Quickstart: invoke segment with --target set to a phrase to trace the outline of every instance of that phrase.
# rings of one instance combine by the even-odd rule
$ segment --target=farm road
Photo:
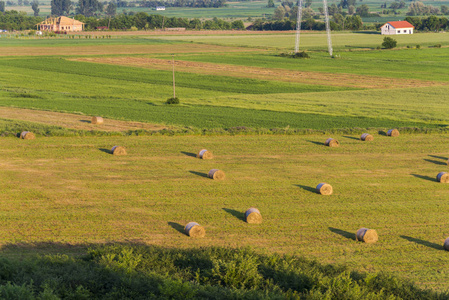
[[[104,119],[104,123],[100,125],[91,124],[91,117],[87,116],[65,113],[35,110],[14,108],[2,107],[0,110],[0,118],[5,119],[19,120],[32,122],[55,126],[58,126],[72,129],[83,130],[110,131],[120,132],[118,131],[137,130],[141,129],[148,130],[161,130],[168,127],[153,124],[127,121],[123,121],[108,119]]]

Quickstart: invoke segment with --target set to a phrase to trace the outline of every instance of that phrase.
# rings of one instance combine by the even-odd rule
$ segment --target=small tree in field
[[[387,49],[391,49],[396,47],[397,45],[397,41],[394,39],[390,37],[385,37],[383,41],[382,46]]]

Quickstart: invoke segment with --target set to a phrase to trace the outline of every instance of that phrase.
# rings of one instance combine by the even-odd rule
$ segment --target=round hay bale
[[[365,134],[362,134],[360,139],[363,141],[373,141],[374,139],[374,137],[368,133],[363,133]]]
[[[247,223],[252,224],[261,224],[262,222],[262,217],[259,210],[256,208],[252,208],[254,207],[250,208],[245,212],[245,218]]]
[[[22,133],[21,131],[20,138],[23,139],[35,139],[35,135],[31,132],[27,131],[23,131]]]
[[[331,185],[326,183],[321,183],[317,185],[316,189],[319,194],[324,195],[331,195],[333,193],[333,189]]]
[[[197,223],[195,222],[189,222],[185,227],[185,232],[188,236],[196,238],[200,238],[204,237],[206,233],[204,228]]]
[[[444,172],[440,172],[437,176],[436,178],[438,182],[443,183],[449,183],[449,173]]]
[[[211,159],[213,158],[213,154],[211,152],[206,149],[203,149],[199,151],[197,155],[197,158],[204,159]]]
[[[114,155],[127,155],[126,149],[124,147],[120,146],[115,146],[111,149],[111,153]]]
[[[340,144],[339,143],[336,139],[330,138],[329,138],[325,141],[325,145],[331,147],[339,147]]]
[[[389,131],[388,129],[387,136],[395,137],[398,137],[399,135],[399,131],[396,129],[390,129]]]
[[[357,241],[361,241],[367,243],[374,243],[378,241],[378,237],[377,232],[373,229],[364,228],[360,228],[357,232],[356,235],[356,239]]]
[[[449,236],[444,242],[443,246],[445,250],[449,251]]]
[[[104,121],[102,117],[97,116],[93,116],[91,122],[93,124],[103,124]]]
[[[217,169],[213,169],[209,171],[208,176],[210,178],[216,180],[221,180],[225,179],[225,173],[222,171]]]

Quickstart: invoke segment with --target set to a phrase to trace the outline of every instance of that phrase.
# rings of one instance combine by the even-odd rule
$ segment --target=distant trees
[[[357,7],[356,12],[356,14],[362,17],[368,17],[370,15],[369,10],[369,9],[368,5],[364,4],[359,7]]]
[[[274,19],[272,20],[283,20],[285,16],[286,12],[285,8],[281,5],[280,5],[275,9],[274,14],[272,18]]]
[[[98,11],[102,11],[103,9],[103,4],[97,0],[79,0],[78,3],[78,7],[76,8],[76,12],[77,14],[81,14],[87,17],[91,17],[92,16]]]
[[[68,15],[73,8],[71,0],[51,0],[51,15],[61,16],[61,15],[65,16]]]
[[[426,31],[438,31],[441,29],[448,29],[449,27],[449,20],[445,17],[430,16],[426,18],[416,17],[410,17],[410,16],[405,18],[405,20],[412,24],[414,27],[415,25],[415,30]]]
[[[401,9],[405,7],[406,5],[407,4],[403,1],[395,1],[388,7],[391,9]]]
[[[113,2],[111,1],[106,8],[106,15],[110,17],[112,17],[116,15],[117,5]]]
[[[409,16],[428,15],[436,15],[440,13],[440,9],[431,5],[426,5],[422,2],[418,1],[413,1],[409,6],[407,14]]]
[[[29,16],[24,12],[18,12],[14,10],[11,10],[0,13],[0,28],[5,29],[10,31],[13,30],[21,30],[34,29],[36,28],[36,24],[42,21],[42,18],[39,17]]]
[[[4,1],[0,1],[0,12],[5,12],[5,2]]]
[[[274,0],[268,0],[267,8],[268,6],[268,8],[275,7]]]
[[[445,5],[441,5],[440,7],[441,11],[441,13],[445,15],[449,14],[449,7]]]
[[[33,0],[33,2],[31,4],[32,9],[34,13],[34,15],[35,17],[39,16],[39,11],[40,11],[39,7],[39,3],[38,0]]]

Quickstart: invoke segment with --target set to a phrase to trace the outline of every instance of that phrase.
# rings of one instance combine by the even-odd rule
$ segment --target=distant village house
[[[80,21],[63,16],[59,17],[53,17],[49,18],[42,22],[38,24],[37,23],[38,30],[42,31],[65,32],[76,32],[83,31],[85,23],[81,22]]]
[[[381,26],[381,34],[384,35],[407,34],[413,34],[413,31],[415,27],[413,25],[406,21],[391,21],[393,22],[388,22]]]
[[[155,10],[153,7],[153,10],[160,11],[165,11],[166,7],[165,9],[165,6],[156,6]]]

